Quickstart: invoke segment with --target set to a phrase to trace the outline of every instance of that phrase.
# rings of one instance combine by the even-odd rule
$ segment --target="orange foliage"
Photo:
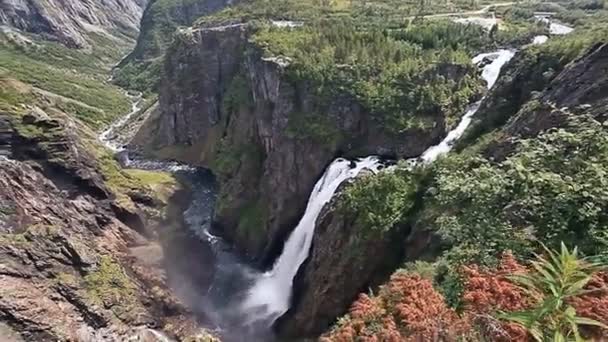
[[[417,340],[421,339],[427,341],[433,340],[441,336],[454,336],[471,328],[465,321],[459,319],[455,312],[447,307],[442,295],[435,290],[429,280],[421,278],[418,274],[396,273],[387,285],[380,290],[380,297],[384,298],[388,308],[392,309],[391,312],[397,321],[407,328],[407,335]]]
[[[509,280],[507,276],[514,274],[521,274],[527,272],[527,269],[519,264],[511,253],[505,253],[498,268],[492,271],[483,271],[476,265],[462,268],[465,279],[465,290],[463,296],[463,300],[466,310],[475,315],[477,323],[486,337],[494,341],[527,341],[529,337],[525,330],[517,324],[495,321],[489,314],[498,310],[505,311],[517,311],[529,308],[536,303],[523,290]]]
[[[359,299],[352,305],[348,317],[332,331],[321,338],[321,342],[350,342],[354,341],[375,342],[480,340],[479,333],[488,341],[510,341],[523,342],[531,340],[527,332],[519,325],[498,320],[492,316],[497,311],[518,311],[528,309],[536,305],[537,301],[508,279],[509,275],[527,273],[528,269],[517,262],[511,253],[505,253],[499,266],[493,270],[484,270],[476,266],[463,267],[462,271],[465,281],[465,287],[463,297],[464,311],[460,316],[447,306],[442,295],[433,288],[431,281],[422,278],[418,275],[404,272],[396,272],[386,285],[382,286],[377,296],[360,295]],[[579,316],[588,317],[608,325],[608,273],[598,273],[586,287],[590,292],[578,297],[569,299]],[[597,328],[582,330],[597,340],[605,340],[608,336],[608,331]]]
[[[361,295],[351,308],[348,320],[329,334],[320,339],[325,342],[349,342],[354,340],[368,342],[429,341],[438,340],[451,340],[458,335],[471,329],[467,321],[459,318],[453,310],[448,308],[442,295],[435,290],[429,280],[422,278],[418,275],[398,272],[393,275],[388,283],[380,289],[379,295],[372,298],[366,295]]]
[[[575,308],[578,315],[583,317],[587,317],[608,325],[608,272],[602,272],[595,275],[585,288],[589,293],[569,299],[569,303]],[[608,338],[608,331],[597,327],[585,327],[584,331],[597,340],[604,340]]]

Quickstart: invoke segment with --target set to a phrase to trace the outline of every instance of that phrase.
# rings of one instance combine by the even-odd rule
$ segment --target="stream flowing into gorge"
[[[183,214],[187,228],[206,244],[213,253],[213,261],[201,261],[201,267],[213,267],[212,280],[204,293],[193,296],[183,296],[194,311],[203,313],[205,326],[214,330],[226,341],[242,341],[245,335],[248,341],[268,341],[273,339],[271,330],[273,323],[290,309],[294,277],[309,255],[314,234],[316,221],[324,206],[329,203],[341,184],[356,177],[365,169],[373,173],[390,172],[391,168],[384,168],[380,158],[374,155],[350,161],[339,157],[329,165],[312,190],[304,214],[286,241],[282,252],[269,271],[263,272],[247,264],[230,245],[214,234],[211,226],[215,197],[214,180],[208,171],[173,162],[147,160],[132,155],[116,142],[119,129],[134,115],[139,111],[141,96],[134,96],[132,111],[111,126],[98,137],[106,146],[120,155],[124,167],[152,170],[163,170],[187,176],[193,187],[189,206]],[[429,148],[419,157],[410,159],[411,165],[431,163],[440,156],[449,152],[457,140],[463,135],[484,98],[470,105],[457,126],[438,144]],[[471,61],[481,69],[481,77],[486,81],[487,89],[491,89],[497,81],[501,69],[515,54],[515,50],[501,50],[477,55]],[[538,44],[544,42],[543,38],[533,41]],[[180,284],[173,285],[178,293]]]

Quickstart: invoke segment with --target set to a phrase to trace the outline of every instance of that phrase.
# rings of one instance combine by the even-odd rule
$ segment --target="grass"
[[[74,156],[70,154],[54,148],[54,144],[68,140],[80,154],[84,155],[88,153],[90,157],[96,164],[96,168],[102,176],[107,187],[115,194],[117,203],[133,210],[135,206],[129,195],[135,192],[142,192],[154,195],[162,203],[166,204],[170,196],[177,188],[177,182],[169,173],[153,171],[135,170],[123,170],[114,158],[113,154],[97,141],[97,134],[86,125],[77,121],[66,122],[70,119],[61,113],[62,106],[50,106],[44,96],[35,94],[30,86],[15,80],[0,77],[0,108],[6,110],[17,134],[38,144],[39,148],[47,153],[49,161],[69,168]],[[23,119],[25,112],[18,104],[27,101],[24,103],[39,105],[50,117],[49,123],[54,122],[54,128],[45,124],[31,123],[25,123]]]
[[[69,49],[55,43],[45,42],[37,42],[32,45],[23,46],[13,43],[4,36],[0,36],[0,78],[12,78],[56,95],[52,100],[59,109],[79,119],[95,130],[100,130],[119,116],[129,111],[131,106],[130,101],[121,89],[107,82],[111,62],[116,56],[117,52],[105,54],[100,51],[105,48],[100,46],[89,54],[79,50]],[[13,106],[17,103],[29,103],[30,98],[22,98],[5,92],[0,95],[0,107]]]
[[[163,203],[167,203],[170,197],[179,186],[178,182],[172,174],[167,172],[132,169],[126,169],[122,171],[135,180],[139,187],[149,187]]]
[[[96,270],[85,276],[85,284],[87,295],[94,303],[107,307],[111,307],[115,305],[119,305],[123,307],[130,307],[135,305],[137,300],[136,295],[136,286],[127,275],[124,269],[114,260],[108,256],[103,256],[100,261]]]

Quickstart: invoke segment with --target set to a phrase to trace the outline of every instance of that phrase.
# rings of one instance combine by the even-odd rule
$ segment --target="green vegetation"
[[[329,116],[316,113],[292,113],[290,116],[287,129],[288,136],[292,138],[303,139],[311,139],[322,144],[329,146],[335,145],[342,139],[341,132],[337,129],[336,125]]]
[[[135,169],[124,169],[123,171],[131,178],[135,180],[136,185],[136,189],[149,189],[154,192],[155,196],[165,204],[167,204],[170,197],[179,187],[178,181],[175,178],[171,173],[162,171],[154,171]]]
[[[100,261],[96,270],[86,275],[84,279],[87,293],[90,299],[97,304],[110,308],[117,306],[121,306],[120,310],[127,309],[135,305],[137,301],[136,291],[137,289],[135,285],[127,275],[121,266],[109,256],[103,256]]]
[[[301,28],[287,29],[262,24],[253,37],[253,42],[264,50],[267,56],[283,56],[291,60],[286,72],[291,80],[310,84],[313,92],[317,95],[320,108],[330,99],[341,94],[346,94],[356,99],[372,113],[374,119],[381,123],[390,132],[399,133],[412,128],[427,128],[434,123],[426,118],[444,113],[452,123],[462,113],[472,97],[480,91],[478,78],[474,68],[471,64],[469,50],[460,48],[458,41],[473,40],[480,37],[480,28],[444,22],[429,24],[422,28],[415,25],[388,33],[375,29],[359,30],[356,23],[348,18],[310,23]],[[448,30],[454,33],[443,40],[427,41],[426,35],[437,35]],[[457,75],[447,75],[451,72]]]
[[[339,208],[347,217],[356,217],[356,221],[359,227],[363,227],[364,231],[355,232],[362,239],[374,238],[390,230],[398,223],[403,221],[405,216],[414,205],[417,188],[417,182],[418,178],[404,168],[400,168],[393,171],[363,177],[346,188],[340,197]]]
[[[335,18],[352,17],[364,25],[380,27],[390,27],[403,24],[404,21],[411,20],[416,16],[430,14],[466,11],[480,9],[487,1],[480,1],[460,0],[448,2],[440,0],[427,0],[423,1],[413,0],[334,0],[330,1],[308,0],[297,1],[291,0],[274,1],[270,0],[257,0],[243,3],[239,5],[230,7],[215,14],[198,19],[195,24],[209,26],[235,20],[240,21],[262,20],[270,18],[280,20],[298,20],[311,21],[320,17]]]
[[[514,275],[510,277],[528,293],[537,296],[539,305],[531,310],[505,313],[501,317],[522,325],[536,341],[586,341],[581,335],[581,327],[586,326],[595,326],[608,329],[606,325],[595,320],[577,315],[576,309],[567,301],[573,298],[590,292],[584,288],[592,279],[593,274],[606,268],[605,264],[595,262],[591,262],[579,257],[577,248],[570,252],[562,242],[560,253],[545,248],[547,257],[538,255],[531,265],[533,270],[532,274],[522,275]]]
[[[579,112],[575,115],[568,110],[559,109],[533,93],[547,86],[568,64],[606,36],[606,29],[602,24],[590,29],[583,29],[567,37],[555,38],[543,46],[529,47],[508,67],[486,109],[482,109],[467,137],[460,144],[458,153],[452,153],[429,166],[417,167],[412,170],[361,178],[345,190],[337,205],[357,220],[358,233],[365,238],[375,238],[379,235],[364,235],[370,232],[388,232],[399,222],[407,222],[417,230],[430,230],[441,238],[442,253],[429,264],[408,266],[422,271],[433,279],[451,305],[457,307],[461,306],[464,287],[461,266],[471,264],[494,267],[502,251],[511,250],[517,258],[526,259],[538,251],[539,241],[554,249],[559,248],[562,240],[578,247],[582,255],[594,255],[603,260],[608,260],[608,237],[606,230],[608,223],[608,194],[606,185],[608,172],[608,141],[606,137],[606,124]],[[539,114],[558,112],[561,121],[542,124],[560,128],[547,129],[526,139],[514,137],[512,132],[498,129],[513,117],[535,119]],[[422,44],[439,44],[426,39],[416,38]]]
[[[264,237],[263,233],[265,230],[268,219],[267,206],[258,200],[249,203],[243,206],[239,213],[239,219],[237,227],[240,236],[250,241],[261,241]]]
[[[141,25],[140,34],[136,47],[114,73],[114,82],[124,88],[140,91],[147,94],[156,92],[159,84],[164,54],[173,40],[174,33],[179,26],[189,26],[199,17],[213,11],[218,5],[199,0],[152,0],[145,11]]]
[[[122,90],[106,82],[111,60],[116,57],[111,47],[100,46],[89,53],[79,50],[70,49],[53,42],[44,42],[35,40],[32,45],[23,45],[12,41],[4,35],[0,39],[0,75],[3,79],[12,78],[37,88],[36,92],[53,102],[54,106],[81,120],[97,131],[113,121],[116,117],[130,110],[130,102]],[[10,104],[14,105],[16,100],[28,103],[31,98],[16,98],[4,92],[2,98],[2,105]]]
[[[598,255],[602,258],[607,259],[608,238],[605,229],[608,218],[608,193],[605,186],[608,163],[606,156],[608,144],[603,126],[592,119],[572,120],[568,128],[549,131],[535,139],[521,140],[514,153],[502,162],[496,163],[479,156],[455,155],[440,161],[434,167],[435,181],[426,199],[425,223],[437,231],[449,246],[442,258],[448,266],[444,289],[451,300],[457,301],[459,291],[451,288],[458,285],[457,265],[473,262],[488,265],[494,264],[501,251],[511,250],[517,255],[525,257],[535,250],[535,241],[541,241],[554,248],[562,241],[568,241],[579,246],[584,255]]]
[[[113,82],[121,87],[142,92],[148,95],[156,91],[159,83],[162,67],[162,59],[158,58],[153,60],[143,62],[129,61],[114,72],[114,77]]]
[[[233,143],[226,138],[223,138],[218,146],[210,163],[210,168],[218,175],[222,177],[227,177],[233,175],[243,164],[246,167],[250,167],[258,172],[261,170],[261,164],[265,158],[264,152],[261,147],[255,144],[245,144]],[[252,173],[251,177],[256,177],[256,175]]]
[[[521,110],[531,112],[538,103],[532,99],[534,94],[542,90],[563,70],[566,65],[578,57],[593,45],[604,40],[608,30],[608,26],[600,25],[590,29],[580,29],[564,37],[554,37],[546,43],[540,46],[533,46],[519,52],[516,58],[503,69],[503,77],[494,88],[501,93],[496,93],[487,103],[489,107],[480,109],[476,114],[464,137],[458,143],[459,147],[467,146],[483,135],[490,132],[506,123],[508,119],[515,115],[522,106],[527,108]],[[512,84],[508,87],[500,87],[502,82]]]
[[[20,104],[34,101],[34,97],[30,90],[28,86],[7,78],[0,76],[0,109],[6,111],[15,110]]]
[[[223,101],[222,105],[225,112],[230,113],[238,110],[241,106],[246,107],[252,105],[253,103],[252,95],[248,81],[245,76],[241,74],[237,74],[230,82],[224,94]]]

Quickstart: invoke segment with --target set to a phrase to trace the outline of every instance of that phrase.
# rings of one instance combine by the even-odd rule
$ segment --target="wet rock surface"
[[[91,48],[91,42],[88,36],[92,33],[102,34],[117,40],[124,40],[126,35],[130,39],[134,39],[138,33],[139,21],[148,0],[112,0],[108,1],[82,0],[67,1],[49,0],[7,0],[0,3],[0,23],[23,31],[42,35],[46,39],[58,41],[69,47],[82,48]]]

